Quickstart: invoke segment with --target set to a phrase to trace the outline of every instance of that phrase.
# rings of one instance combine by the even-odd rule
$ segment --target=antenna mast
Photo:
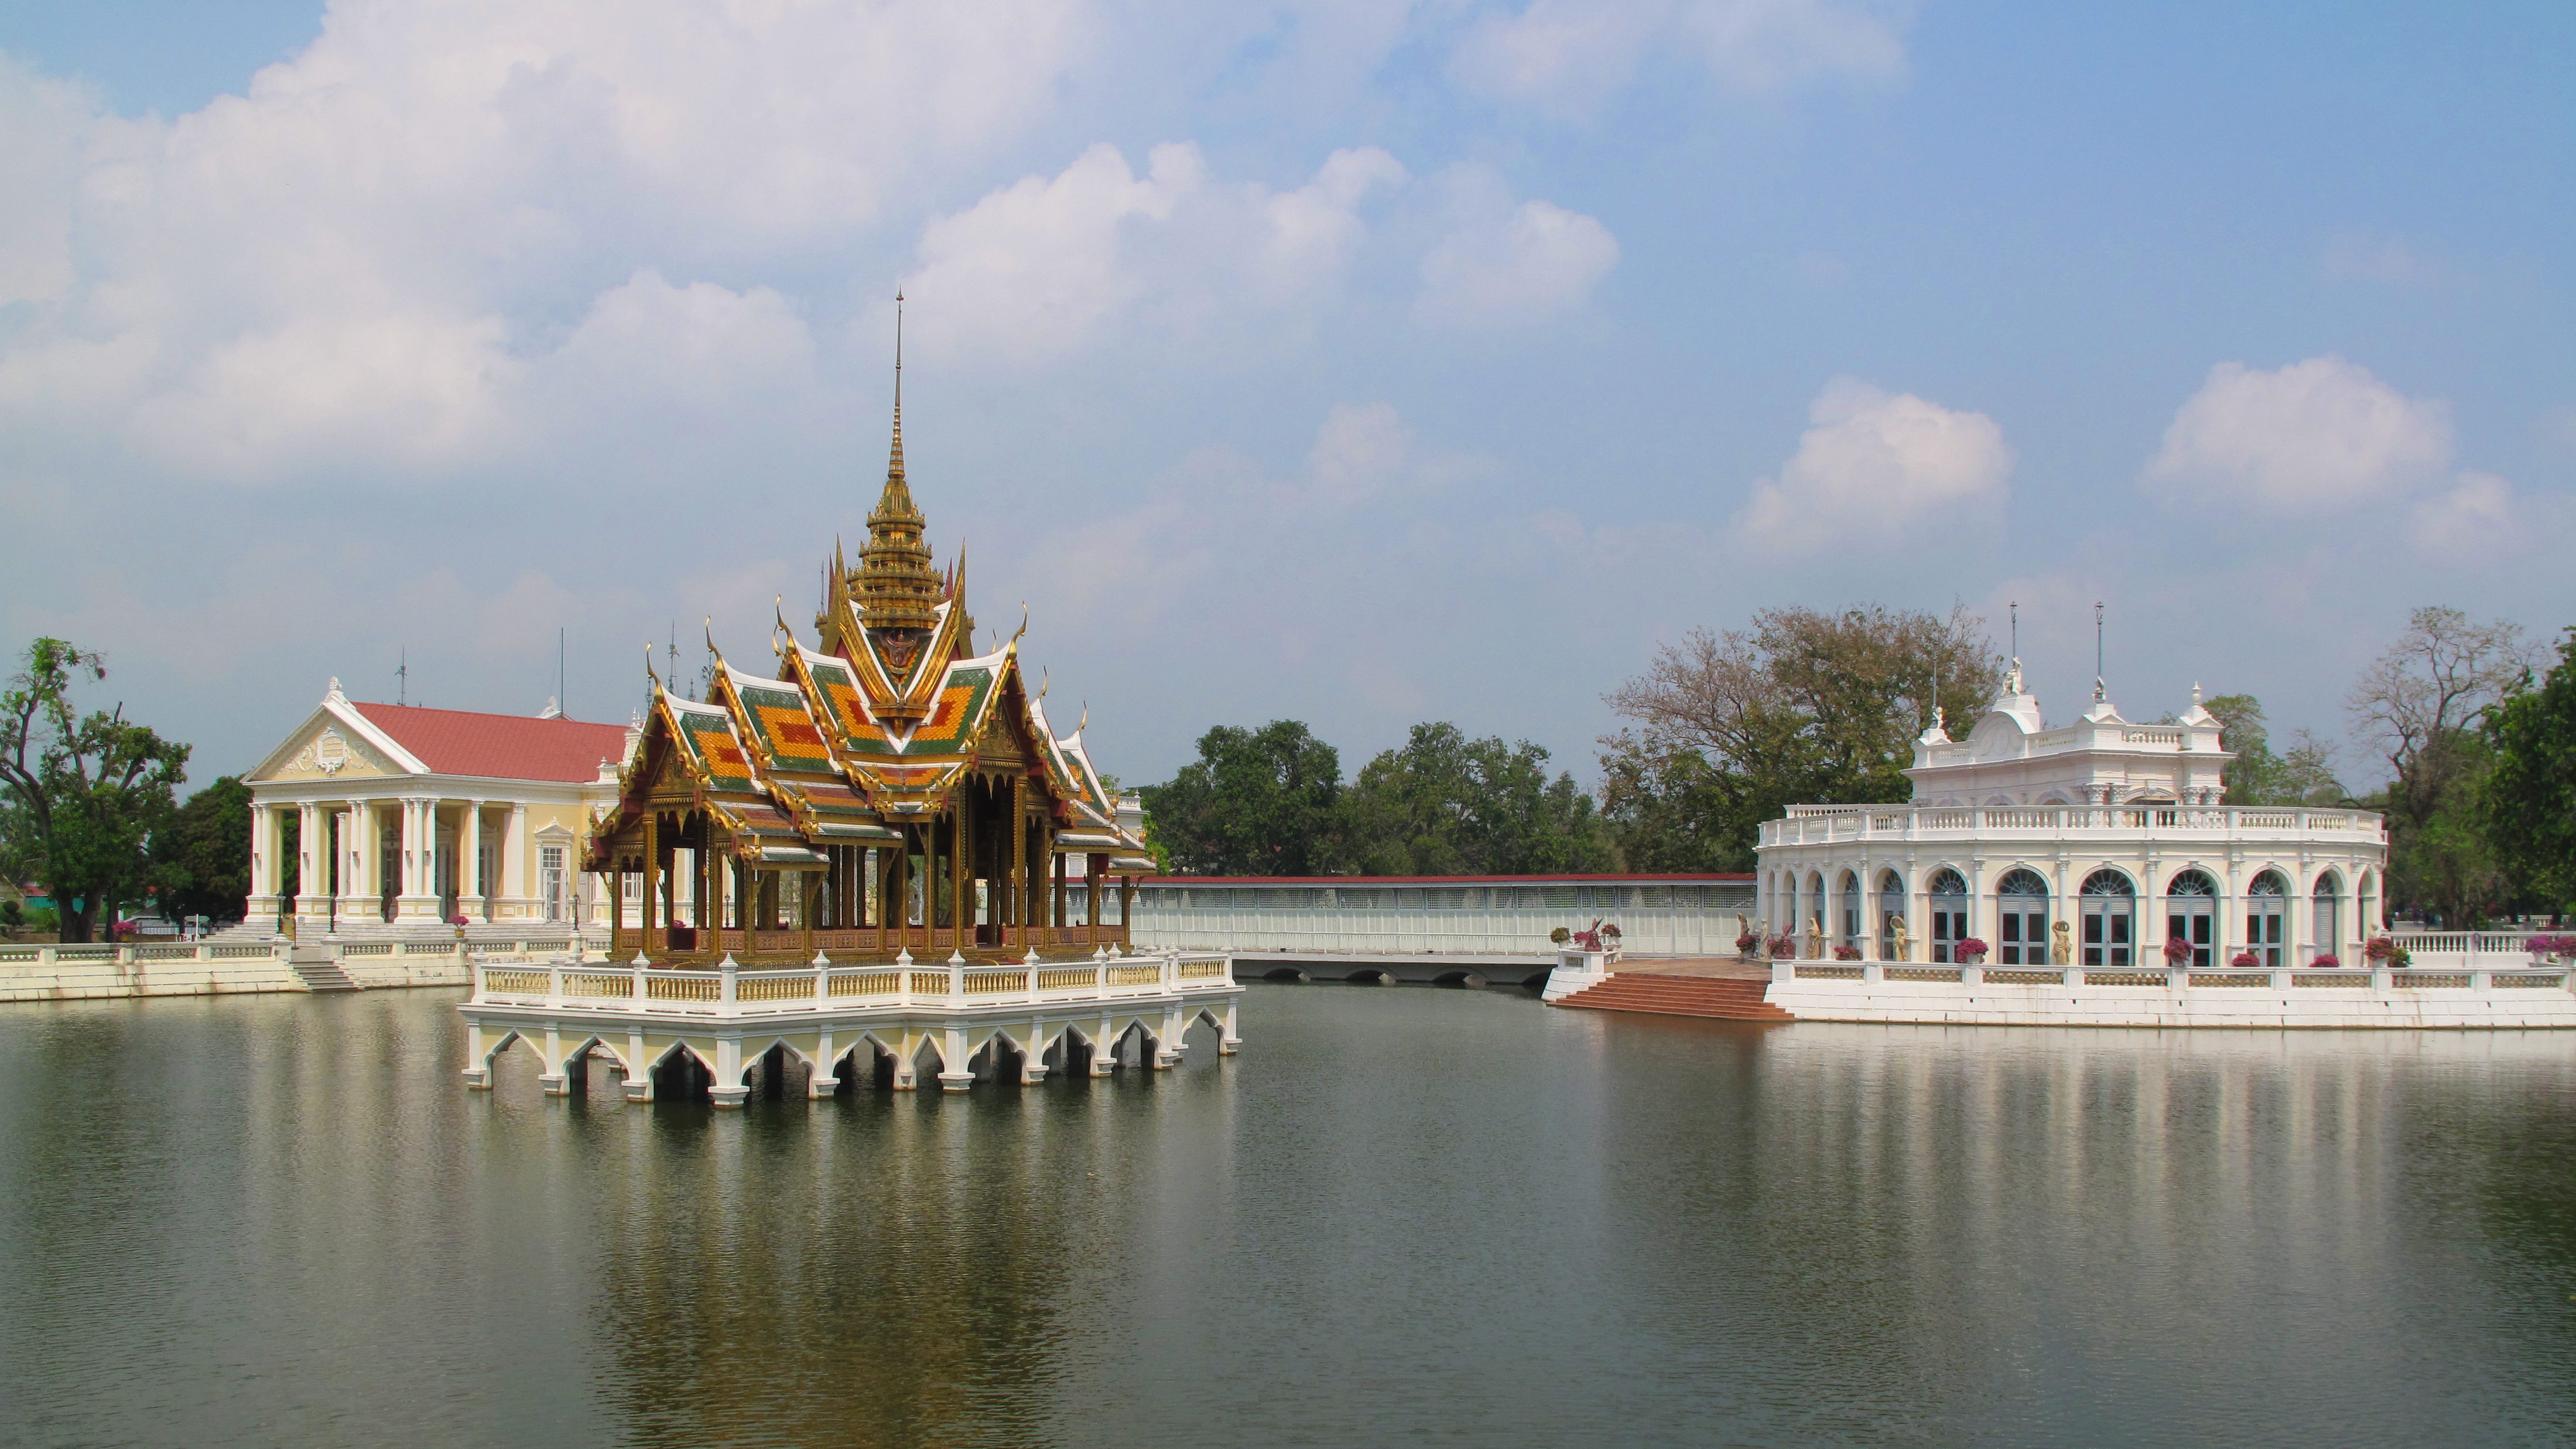
[[[2097,638],[2097,675],[2095,683],[2094,699],[2098,703],[2106,700],[2107,692],[2104,676],[2103,632],[2104,606],[2102,602],[2098,601],[2095,606]]]
[[[398,704],[407,704],[407,646],[404,646],[398,656]]]

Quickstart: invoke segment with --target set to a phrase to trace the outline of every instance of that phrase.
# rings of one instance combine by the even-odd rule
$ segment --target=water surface
[[[620,1104],[603,1070],[589,1100],[545,1099],[522,1052],[489,1095],[463,1092],[452,991],[0,1007],[0,1438],[36,1444],[349,1445],[1065,1444],[2418,1445],[2576,1442],[2576,1035],[2177,1032],[1730,1025],[1553,1010],[1503,992],[1254,985],[1244,1004],[1245,1055],[1219,1060],[1202,1037],[1176,1072],[712,1110]]]

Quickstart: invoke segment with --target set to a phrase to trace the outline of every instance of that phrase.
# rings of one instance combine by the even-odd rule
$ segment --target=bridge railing
[[[752,1015],[1114,1002],[1128,998],[1227,991],[1234,987],[1231,956],[1217,953],[1169,952],[1003,966],[914,963],[835,965],[825,957],[809,967],[790,969],[678,969],[557,960],[542,962],[480,961],[474,965],[473,1003],[630,1012],[642,1016],[730,1017]]]

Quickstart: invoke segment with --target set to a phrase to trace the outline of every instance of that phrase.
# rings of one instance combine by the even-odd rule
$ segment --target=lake
[[[1732,1024],[1554,1010],[1521,993],[1253,984],[1242,1005],[1243,1055],[1220,1059],[1202,1028],[1176,1071],[713,1109],[621,1103],[604,1068],[580,1101],[542,1097],[525,1049],[506,1055],[495,1092],[464,1091],[456,990],[0,1006],[0,1440],[47,1445],[1163,1445],[1167,1444],[2302,1445],[2568,1444],[2576,1430],[2576,1034],[2258,1033]]]

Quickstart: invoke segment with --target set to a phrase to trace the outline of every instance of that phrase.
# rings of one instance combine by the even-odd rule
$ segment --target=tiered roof
[[[1016,636],[996,652],[971,656],[973,622],[966,609],[963,558],[944,575],[935,572],[903,468],[899,396],[887,480],[856,570],[836,546],[818,623],[819,648],[798,641],[781,615],[772,642],[780,662],[777,678],[760,678],[718,660],[706,702],[673,694],[657,677],[643,743],[625,772],[619,808],[594,832],[599,845],[686,779],[692,808],[703,808],[728,828],[742,859],[775,866],[816,862],[823,845],[900,841],[903,826],[943,815],[966,774],[978,770],[1024,773],[1050,805],[1063,849],[1141,858],[1145,845],[1117,824],[1116,809],[1084,747],[1081,728],[1056,738],[1021,674]]]

